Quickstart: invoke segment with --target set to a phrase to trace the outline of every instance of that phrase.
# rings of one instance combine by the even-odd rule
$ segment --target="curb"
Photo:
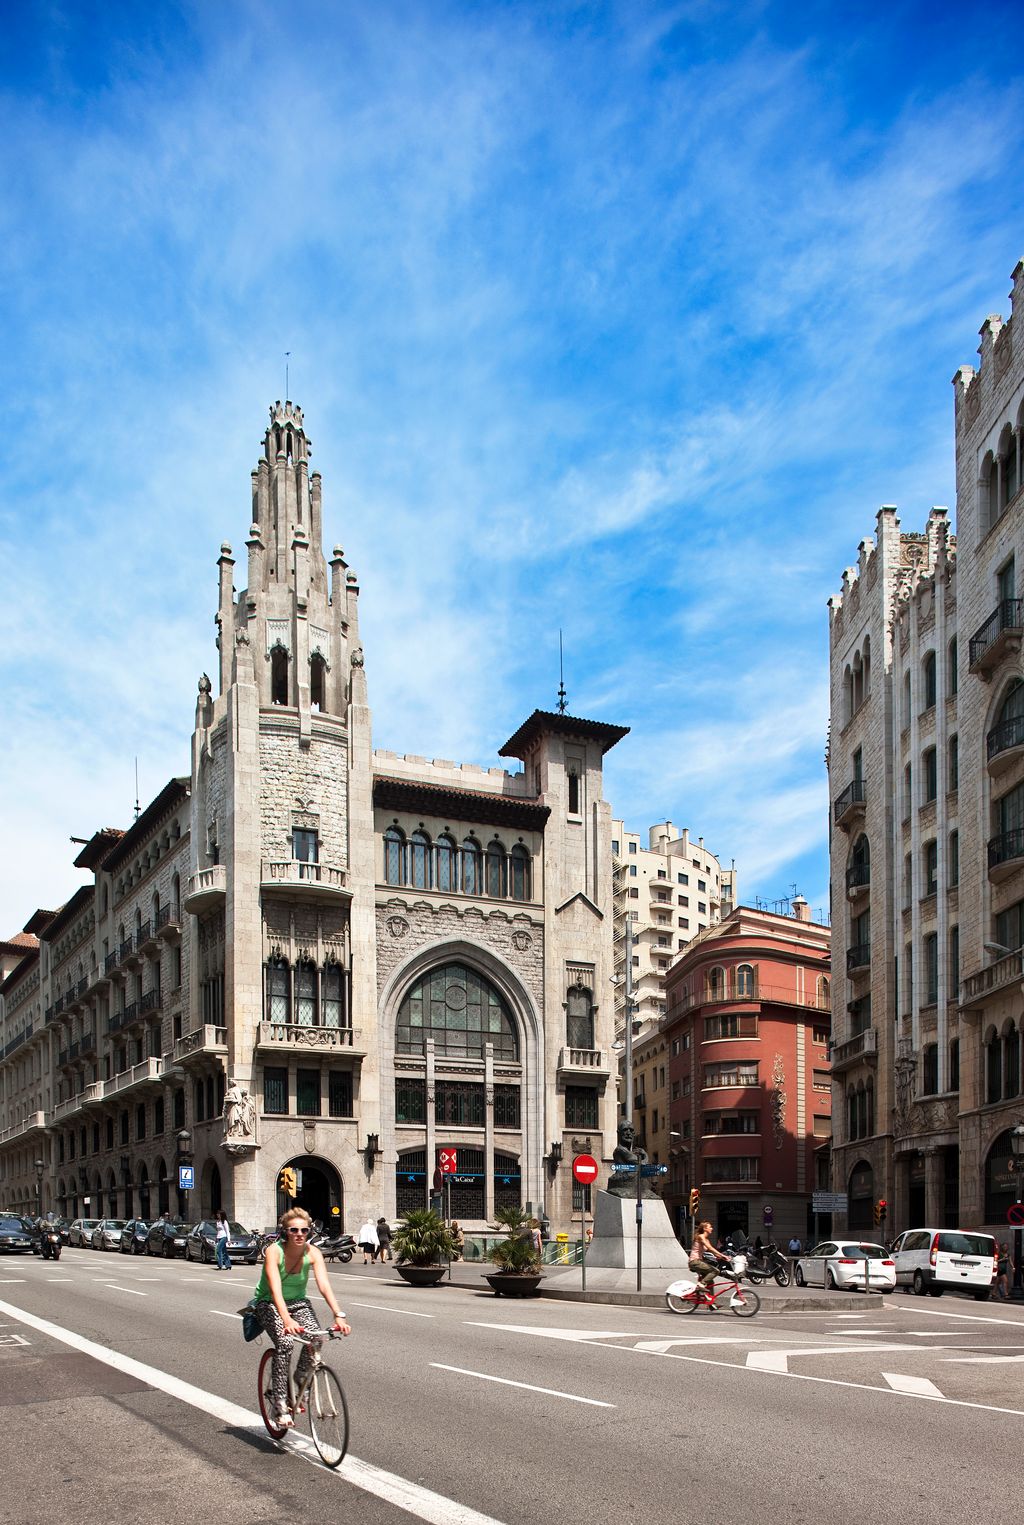
[[[802,1312],[812,1311],[827,1312],[880,1307],[884,1306],[880,1293],[830,1294],[827,1299],[810,1296],[776,1297],[762,1297],[759,1314]],[[576,1289],[542,1290],[537,1295],[550,1300],[619,1305],[629,1307],[656,1308],[665,1309],[665,1293],[630,1293],[596,1289],[585,1293]]]

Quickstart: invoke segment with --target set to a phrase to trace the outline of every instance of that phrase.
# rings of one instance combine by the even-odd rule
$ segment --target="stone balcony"
[[[1003,991],[1024,993],[1024,949],[1017,949],[999,958],[969,975],[963,981],[961,995],[961,1005],[963,1009],[980,1008],[988,997]]]
[[[991,882],[1000,882],[1017,872],[1024,866],[1024,830],[1016,828],[989,839],[987,847],[988,875]]]
[[[346,870],[329,865],[298,860],[262,860],[261,889],[264,895],[286,895],[289,899],[312,903],[329,904],[351,899],[351,891],[346,884]]]
[[[878,1036],[875,1027],[869,1027],[855,1037],[835,1045],[831,1054],[831,1069],[833,1074],[845,1069],[858,1062],[865,1059],[877,1064],[878,1048]]]
[[[584,1075],[592,1077],[608,1076],[610,1072],[609,1065],[602,1050],[572,1047],[563,1047],[560,1051],[558,1066],[558,1075],[570,1078]]]
[[[149,1086],[158,1086],[162,1083],[163,1059],[155,1056],[146,1059],[103,1083],[103,1095],[104,1099]]]
[[[365,1051],[354,1047],[354,1033],[352,1027],[333,1027],[304,1025],[275,1021],[264,1021],[259,1024],[256,1042],[256,1048],[281,1051],[309,1050],[345,1053],[362,1058]]]
[[[968,648],[969,670],[987,681],[1004,658],[1019,651],[1024,633],[1024,600],[1017,598],[1003,599],[970,639]]]
[[[227,869],[225,865],[215,865],[199,870],[188,877],[182,906],[187,914],[200,915],[224,905],[226,897]]]
[[[4,1145],[44,1130],[48,1125],[50,1120],[44,1111],[39,1110],[29,1114],[18,1123],[0,1131],[0,1145]]]
[[[227,1027],[206,1024],[180,1038],[174,1044],[173,1057],[175,1065],[179,1065],[184,1061],[212,1056],[224,1056],[227,1051]]]
[[[849,831],[854,824],[863,819],[865,813],[866,799],[864,779],[854,778],[834,801],[833,816],[835,824],[845,831]]]
[[[103,1098],[103,1082],[97,1081],[87,1086],[79,1093],[56,1104],[52,1111],[50,1120],[53,1125],[63,1121],[90,1106],[100,1103]]]

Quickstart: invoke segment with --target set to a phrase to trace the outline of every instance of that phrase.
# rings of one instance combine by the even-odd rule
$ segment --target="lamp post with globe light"
[[[43,1215],[42,1200],[42,1183],[45,1170],[45,1164],[42,1158],[37,1158],[34,1163],[34,1167],[37,1179],[37,1218],[41,1219]]]

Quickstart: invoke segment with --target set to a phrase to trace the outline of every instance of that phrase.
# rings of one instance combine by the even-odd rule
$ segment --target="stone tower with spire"
[[[226,1074],[228,1105],[211,1125],[224,1128],[225,1164],[234,1178],[225,1198],[242,1221],[262,1221],[270,1206],[257,1158],[269,1143],[272,1156],[330,1155],[349,1179],[357,1168],[354,1116],[372,1125],[378,1109],[373,1022],[374,996],[373,847],[369,713],[358,625],[358,583],[338,546],[327,563],[322,549],[321,478],[308,470],[311,448],[298,405],[275,402],[252,481],[252,521],[247,540],[247,586],[238,593],[231,545],[220,547],[218,611],[219,692],[200,680],[192,754],[192,875],[186,908],[197,916],[190,969],[192,1029],[203,1037],[184,1063]],[[315,1018],[317,1043],[310,1053],[310,1021]]]

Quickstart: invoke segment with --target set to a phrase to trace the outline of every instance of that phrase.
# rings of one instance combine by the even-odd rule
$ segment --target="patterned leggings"
[[[275,1353],[272,1363],[272,1390],[274,1403],[279,1412],[288,1409],[288,1373],[295,1341],[294,1337],[285,1333],[283,1322],[271,1301],[258,1301],[255,1306],[256,1319],[275,1344]],[[310,1302],[306,1298],[286,1304],[290,1317],[311,1333],[323,1331]],[[316,1346],[303,1344],[295,1375],[297,1383],[303,1378],[316,1350],[320,1349],[319,1342]]]

